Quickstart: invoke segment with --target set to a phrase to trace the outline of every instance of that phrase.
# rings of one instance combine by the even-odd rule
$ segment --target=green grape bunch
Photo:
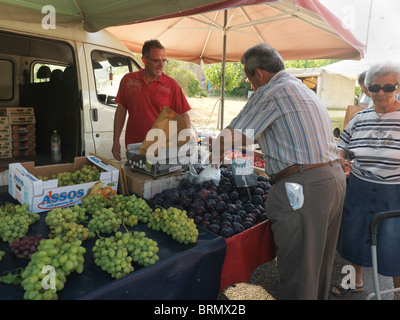
[[[90,196],[83,199],[82,202],[81,207],[85,209],[87,213],[91,214],[106,207],[110,207],[111,206],[106,206],[105,199],[102,195],[99,195],[95,194]]]
[[[108,272],[111,276],[113,278],[119,279],[134,271],[133,262],[143,266],[148,266],[156,263],[159,259],[157,253],[159,250],[157,242],[147,237],[145,233],[137,231],[133,232],[127,231],[124,233],[117,231],[114,236],[97,239],[95,245],[92,249],[94,254],[95,264],[99,266],[104,271]]]
[[[22,279],[21,285],[25,291],[24,296],[24,300],[57,300],[58,296],[57,292],[63,289],[69,275],[73,272],[82,273],[84,269],[84,254],[87,250],[81,246],[82,243],[79,239],[72,242],[63,242],[59,237],[52,239],[42,239],[38,247],[36,252],[32,254],[31,259],[27,266],[21,275]],[[53,277],[54,281],[53,284],[51,278],[44,279],[47,274],[44,270],[44,267],[48,267],[50,271],[48,277]],[[51,270],[55,271],[51,274]]]
[[[141,221],[147,222],[147,217],[153,211],[144,200],[140,198],[136,198],[134,195],[130,196],[118,195],[117,194],[105,199],[102,195],[93,195],[86,198],[82,201],[82,207],[86,209],[87,213],[94,215],[98,212],[104,209],[112,209],[116,216],[118,218],[126,225],[132,227],[136,225]]]
[[[133,233],[128,232],[124,234],[128,239],[127,248],[129,252],[133,259],[133,261],[140,265],[147,266],[151,265],[157,262],[159,259],[158,253],[159,249],[157,242],[146,236],[145,232],[134,231]]]
[[[174,207],[169,207],[167,210],[161,207],[157,207],[154,211],[150,216],[148,226],[151,229],[164,232],[165,233],[172,236],[173,239],[181,243],[187,244],[196,242],[198,237],[198,230],[195,224],[193,219],[189,219],[185,211]]]
[[[49,238],[53,238],[58,237],[64,242],[72,242],[76,240],[80,240],[83,241],[94,237],[95,233],[82,225],[83,224],[78,224],[74,222],[63,222],[63,223],[51,226],[49,234]]]
[[[89,182],[98,181],[100,178],[101,171],[97,166],[93,165],[85,165],[81,168],[73,172],[63,172],[51,175],[51,179],[58,179],[58,187],[66,186],[85,183]],[[49,177],[43,176],[39,176],[37,177],[43,181],[49,180]]]
[[[132,215],[138,216],[139,221],[147,223],[148,221],[148,217],[153,211],[151,207],[147,203],[145,199],[136,197],[135,195],[126,196],[117,194],[108,198],[104,198],[103,202],[106,207],[111,207],[117,212],[123,215],[127,215],[127,213],[124,213],[125,211]]]
[[[29,211],[29,205],[27,204],[18,205],[11,203],[7,203],[0,207],[0,238],[4,241],[10,243],[15,239],[19,239],[23,237],[27,234],[30,227],[34,223],[39,221],[41,215]]]
[[[129,253],[126,247],[125,247],[128,241],[125,236],[123,239],[121,232],[116,232],[115,236],[104,238],[97,239],[92,249],[95,263],[98,266],[104,271],[110,274],[111,277],[114,278],[119,279],[125,276],[134,271],[134,267],[132,265],[132,258]]]
[[[123,221],[119,217],[113,210],[113,208],[103,208],[92,213],[92,217],[89,221],[87,227],[92,232],[107,233],[116,232],[120,227]]]
[[[55,225],[59,225],[65,222],[72,222],[79,223],[83,222],[87,219],[86,214],[86,208],[76,205],[72,207],[59,208],[55,208],[49,211],[46,216],[45,219],[46,224],[50,227]]]

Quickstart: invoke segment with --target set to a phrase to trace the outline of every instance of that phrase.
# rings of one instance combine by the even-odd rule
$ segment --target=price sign
[[[258,185],[257,178],[252,165],[251,160],[247,159],[235,159],[237,160],[232,160],[231,164],[233,173],[235,178],[236,184],[238,188],[247,187],[257,186]]]

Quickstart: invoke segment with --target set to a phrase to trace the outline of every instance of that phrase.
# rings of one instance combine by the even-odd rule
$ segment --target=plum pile
[[[230,167],[221,167],[221,178],[217,187],[210,181],[205,181],[200,184],[195,184],[188,178],[183,178],[180,182],[179,187],[166,189],[159,193],[155,194],[151,200],[155,205],[159,205],[165,208],[174,207],[186,211],[188,217],[194,220],[195,224],[202,226],[219,235],[226,238],[230,237],[252,227],[256,224],[261,222],[267,219],[264,206],[266,200],[271,186],[268,182],[268,178],[263,176],[257,176],[257,186],[248,188],[237,188],[234,176]]]

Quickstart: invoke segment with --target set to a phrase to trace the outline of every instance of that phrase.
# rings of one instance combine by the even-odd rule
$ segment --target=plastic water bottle
[[[57,132],[57,130],[54,130],[52,135],[51,136],[51,160],[53,163],[57,163],[61,161],[61,139]]]

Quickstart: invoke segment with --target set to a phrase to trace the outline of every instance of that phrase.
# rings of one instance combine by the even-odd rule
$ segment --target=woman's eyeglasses
[[[382,87],[378,84],[373,84],[375,85],[370,85],[368,88],[369,91],[374,93],[378,92],[382,89],[384,92],[388,93],[393,92],[397,89],[399,85],[397,83],[396,85],[386,84]]]
[[[167,59],[161,60],[157,59],[153,59],[149,57],[145,56],[145,57],[154,63],[162,63],[160,64],[168,63],[168,60]]]

